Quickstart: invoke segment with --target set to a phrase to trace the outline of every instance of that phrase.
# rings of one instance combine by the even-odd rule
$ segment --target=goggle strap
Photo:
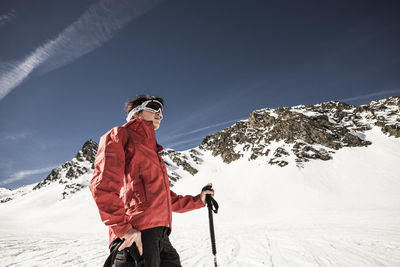
[[[126,121],[129,122],[132,118],[135,113],[141,111],[142,109],[142,107],[140,106],[137,107],[131,110],[128,114],[126,118]]]
[[[163,107],[163,106],[159,101],[155,100],[149,100],[142,103],[142,104],[136,107],[129,112],[126,118],[126,121],[129,122],[132,118],[135,113],[140,111],[143,110],[147,110],[153,112],[155,111],[157,114],[157,112],[162,113],[162,108],[161,108],[160,109],[156,111],[153,109],[146,107],[147,104],[151,102],[155,102],[159,103],[161,107]]]

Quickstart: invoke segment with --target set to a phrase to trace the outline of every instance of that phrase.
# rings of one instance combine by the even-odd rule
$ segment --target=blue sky
[[[400,3],[396,1],[366,0],[354,1],[240,0],[203,1],[171,0],[79,0],[57,1],[1,0],[0,8],[0,187],[13,188],[43,180],[51,169],[72,158],[88,138],[99,140],[100,136],[113,127],[124,123],[123,105],[127,100],[141,93],[159,95],[165,99],[166,105],[161,128],[157,132],[159,143],[166,147],[182,150],[197,146],[205,136],[216,132],[247,116],[255,109],[318,103],[337,99],[355,105],[365,104],[372,100],[400,94]]]

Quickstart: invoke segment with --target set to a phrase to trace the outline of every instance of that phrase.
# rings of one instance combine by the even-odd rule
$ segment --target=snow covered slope
[[[400,266],[400,175],[399,98],[388,98],[359,108],[332,102],[310,107],[301,106],[278,110],[264,110],[253,112],[250,118],[205,139],[200,147],[181,152],[166,150],[163,154],[175,192],[181,194],[197,194],[206,183],[213,182],[221,212],[214,216],[216,229],[219,266]],[[71,166],[59,169],[59,177],[30,187],[11,200],[0,204],[0,255],[5,266],[100,266],[107,256],[107,231],[101,222],[87,185],[91,175],[90,162],[72,160],[76,169],[86,168],[86,172],[66,181],[66,174]],[[174,214],[174,227],[171,238],[181,256],[183,266],[213,266],[209,239],[207,209],[201,209],[187,214]],[[67,184],[81,184],[80,190],[65,194]],[[297,125],[290,131],[285,127],[290,125],[297,121]],[[296,117],[301,114],[306,117]]]

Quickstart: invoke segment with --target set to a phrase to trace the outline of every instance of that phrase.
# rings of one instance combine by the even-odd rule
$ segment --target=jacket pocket
[[[134,209],[138,208],[146,204],[147,202],[147,197],[146,192],[145,185],[142,174],[141,174],[139,170],[139,174],[134,176],[131,182],[131,189],[130,187],[131,193],[131,198],[129,201],[130,205],[129,206]]]

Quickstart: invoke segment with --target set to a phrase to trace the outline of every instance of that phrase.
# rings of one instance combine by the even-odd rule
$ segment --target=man
[[[195,196],[180,196],[170,190],[166,167],[159,153],[163,148],[157,144],[155,132],[160,126],[164,102],[161,98],[152,96],[140,95],[126,104],[127,123],[120,127],[115,127],[101,137],[95,163],[95,168],[90,185],[91,192],[98,207],[101,219],[109,227],[110,248],[123,240],[113,266],[134,266],[133,259],[127,251],[137,247],[139,254],[144,256],[146,267],[173,266],[181,266],[179,255],[170,243],[168,236],[171,232],[172,212],[185,212],[204,207],[206,194],[214,194],[213,190],[206,190]]]

